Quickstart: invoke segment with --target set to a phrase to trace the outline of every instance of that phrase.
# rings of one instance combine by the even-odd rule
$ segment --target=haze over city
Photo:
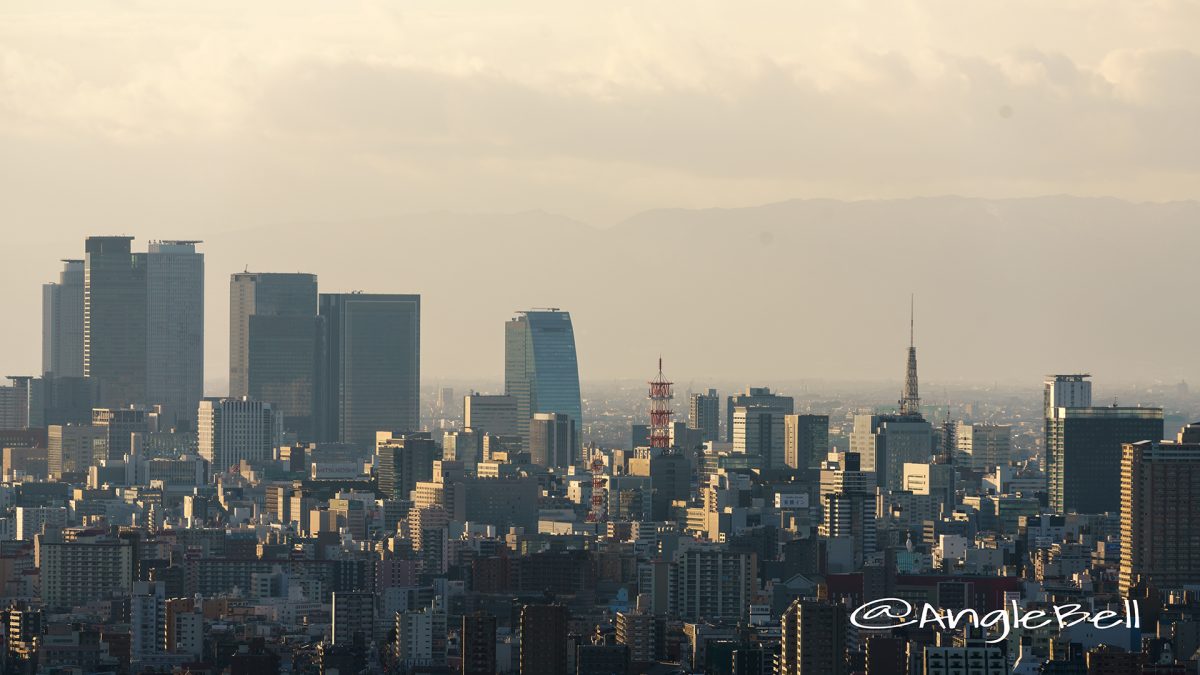
[[[561,306],[574,312],[585,380],[644,377],[644,363],[667,354],[673,371],[692,377],[896,380],[895,354],[905,346],[903,299],[917,294],[918,326],[930,381],[1029,383],[1066,363],[1126,383],[1200,378],[1189,340],[1190,256],[1197,242],[1199,136],[1188,129],[1200,113],[1195,3],[925,3],[800,6],[765,3],[665,3],[597,6],[574,3],[467,3],[225,4],[182,6],[14,2],[0,8],[0,160],[5,229],[20,248],[0,269],[9,321],[0,339],[0,370],[34,372],[39,287],[90,233],[201,239],[208,260],[206,382],[212,394],[225,391],[226,274],[241,270],[298,269],[319,274],[323,289],[391,288],[425,295],[424,379],[500,376],[499,325],[520,306]],[[1181,329],[1139,349],[1142,326],[1172,320]],[[1057,198],[1007,201],[1056,194],[1122,199],[1131,203]]]

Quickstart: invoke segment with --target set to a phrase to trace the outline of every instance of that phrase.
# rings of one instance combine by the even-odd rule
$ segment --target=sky
[[[336,233],[341,223],[400,221],[422,213],[511,214],[546,211],[595,228],[609,228],[646,209],[751,206],[796,198],[870,199],[957,195],[999,198],[1067,194],[1153,202],[1200,199],[1200,2],[1178,0],[835,2],[420,2],[197,2],[6,0],[0,14],[0,230],[30,253],[3,262],[4,316],[15,317],[0,334],[0,368],[25,373],[37,364],[38,284],[53,278],[58,257],[78,256],[86,234],[130,232],[142,239],[179,237],[211,240],[208,369],[217,378],[223,368],[224,270],[212,262],[252,256],[235,248],[239,231],[265,227]],[[327,274],[319,245],[293,266]],[[449,352],[425,363],[426,371],[460,374]],[[374,230],[360,227],[346,246],[369,246]]]

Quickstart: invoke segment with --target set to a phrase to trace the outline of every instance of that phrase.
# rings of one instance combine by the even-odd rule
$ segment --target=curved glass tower
[[[530,420],[535,413],[559,413],[569,415],[575,422],[575,429],[582,428],[582,411],[577,360],[572,323],[569,312],[551,309],[523,311],[506,323],[505,334],[505,393],[515,398],[517,410],[517,430],[524,444],[528,444]]]

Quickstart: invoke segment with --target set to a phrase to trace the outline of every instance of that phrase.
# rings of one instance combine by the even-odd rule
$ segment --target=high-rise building
[[[416,431],[420,430],[420,295],[347,293],[343,294],[319,294],[319,309],[324,331],[324,360],[319,391],[318,436],[324,440],[346,443],[367,448],[374,442],[376,432],[381,430]]]
[[[954,442],[956,446],[955,463],[978,472],[986,472],[1008,464],[1011,458],[1011,444],[1012,426],[987,423],[971,423],[959,422],[954,433]]]
[[[785,463],[788,467],[799,469],[820,466],[829,451],[829,415],[803,414],[784,416],[785,453]]]
[[[0,386],[0,429],[17,429],[40,428],[44,425],[44,391],[42,379],[29,376],[7,376],[11,383],[7,386]]]
[[[1051,418],[1054,408],[1084,408],[1092,406],[1092,383],[1089,374],[1056,374],[1046,376],[1044,383],[1044,414],[1047,419]]]
[[[447,614],[441,609],[434,606],[428,606],[419,611],[397,612],[395,619],[396,645],[396,659],[404,671],[413,666],[444,666],[447,637]]]
[[[223,472],[243,461],[258,463],[272,458],[274,448],[279,444],[279,422],[270,403],[243,398],[238,399],[228,398],[207,398],[200,401],[198,419],[198,453],[207,460],[214,472]]]
[[[571,416],[577,430],[582,429],[583,422],[577,357],[572,323],[570,313],[556,309],[523,311],[505,324],[505,393],[515,398],[517,433],[527,445],[530,438],[530,422],[535,413],[557,413]]]
[[[759,458],[761,467],[765,469],[781,469],[786,466],[785,421],[787,415],[770,406],[735,406],[733,421],[733,452]]]
[[[481,433],[485,432],[498,436],[515,436],[518,432],[516,399],[509,395],[488,395],[473,393],[464,397],[464,425]]]
[[[1135,585],[1144,584],[1155,589],[1182,588],[1200,578],[1200,523],[1194,515],[1200,511],[1200,424],[1190,424],[1182,428],[1175,441],[1144,441],[1124,444],[1121,465],[1121,546],[1119,590],[1126,597]]]
[[[253,399],[270,402],[282,419],[284,430],[296,433],[301,440],[313,440],[317,398],[318,370],[321,358],[321,326],[317,305],[317,275],[301,273],[244,273],[230,275],[230,397],[248,396]]]
[[[331,642],[336,645],[358,645],[365,646],[370,643],[374,636],[376,593],[357,591],[333,591],[332,596],[332,617]]]
[[[82,378],[84,374],[83,362],[84,312],[84,261],[77,259],[64,260],[64,268],[60,273],[58,282],[43,284],[43,322],[42,371],[45,376]]]
[[[433,476],[433,463],[441,454],[429,433],[417,432],[399,435],[388,432],[378,432],[376,444],[376,463],[378,487],[386,500],[407,500],[418,482],[431,481]]]
[[[738,621],[747,619],[753,593],[757,587],[757,555],[741,551],[733,551],[724,545],[706,542],[690,544],[677,550],[673,558],[675,570],[674,605],[679,618],[685,621],[714,620]]]
[[[568,647],[567,635],[568,625],[568,614],[566,606],[555,604],[548,605],[523,605],[520,616],[520,639],[519,672],[523,675],[567,675]]]
[[[719,441],[719,398],[717,390],[711,388],[705,393],[693,393],[689,398],[688,427],[702,431],[702,442]]]
[[[204,256],[196,251],[196,241],[151,241],[146,258],[146,378],[146,402],[161,405],[161,423],[167,428],[193,428],[199,399],[203,396],[204,350]]]
[[[492,675],[497,672],[496,645],[497,617],[481,612],[470,614],[464,614],[462,618],[462,627],[460,635],[460,655],[462,663],[462,675]]]
[[[1116,512],[1120,509],[1122,445],[1144,440],[1159,441],[1163,434],[1163,413],[1162,408],[1114,407],[1059,407],[1052,410],[1048,426],[1047,462],[1048,468],[1049,506],[1054,513],[1064,514],[1069,512],[1088,513]]]
[[[789,396],[784,396],[774,393],[767,387],[747,387],[743,392],[729,396],[726,405],[726,442],[732,443],[734,439],[734,415],[737,407],[748,407],[752,406],[777,412],[783,415],[789,415],[794,413],[794,399]]]
[[[844,675],[848,670],[845,652],[847,621],[844,605],[820,601],[795,599],[783,614],[780,659],[778,672],[782,675],[806,675],[810,673],[821,673],[827,675]]]
[[[836,454],[837,459],[825,462],[820,473],[820,501],[822,509],[822,520],[818,528],[819,535],[828,539],[843,539],[850,542],[850,551],[853,563],[852,568],[859,568],[866,557],[876,550],[876,523],[875,474],[862,469],[860,456],[851,452]]]
[[[933,451],[933,430],[930,424],[919,415],[869,414],[854,415],[854,423],[850,438],[850,452],[859,454],[861,460],[862,470],[875,473],[878,486],[891,490],[902,489],[904,463],[927,463]]]
[[[528,446],[532,463],[544,467],[570,467],[576,464],[579,456],[578,437],[576,420],[566,413],[535,413],[529,424]]]
[[[110,408],[146,403],[147,290],[146,281],[146,255],[131,253],[131,236],[88,237],[85,245],[84,282],[84,375],[94,380],[99,405]]]
[[[86,532],[86,536],[51,541],[44,535],[37,537],[36,546],[40,567],[42,598],[44,605],[49,608],[71,609],[93,601],[129,595],[133,585],[136,553],[130,540],[98,536],[93,532]]]

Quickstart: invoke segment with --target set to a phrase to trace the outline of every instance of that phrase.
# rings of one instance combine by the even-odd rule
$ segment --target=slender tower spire
[[[915,344],[914,299],[910,295],[910,346],[908,350],[907,369],[903,392],[900,402],[900,413],[906,415],[920,415],[920,402],[918,384],[917,365]]]

